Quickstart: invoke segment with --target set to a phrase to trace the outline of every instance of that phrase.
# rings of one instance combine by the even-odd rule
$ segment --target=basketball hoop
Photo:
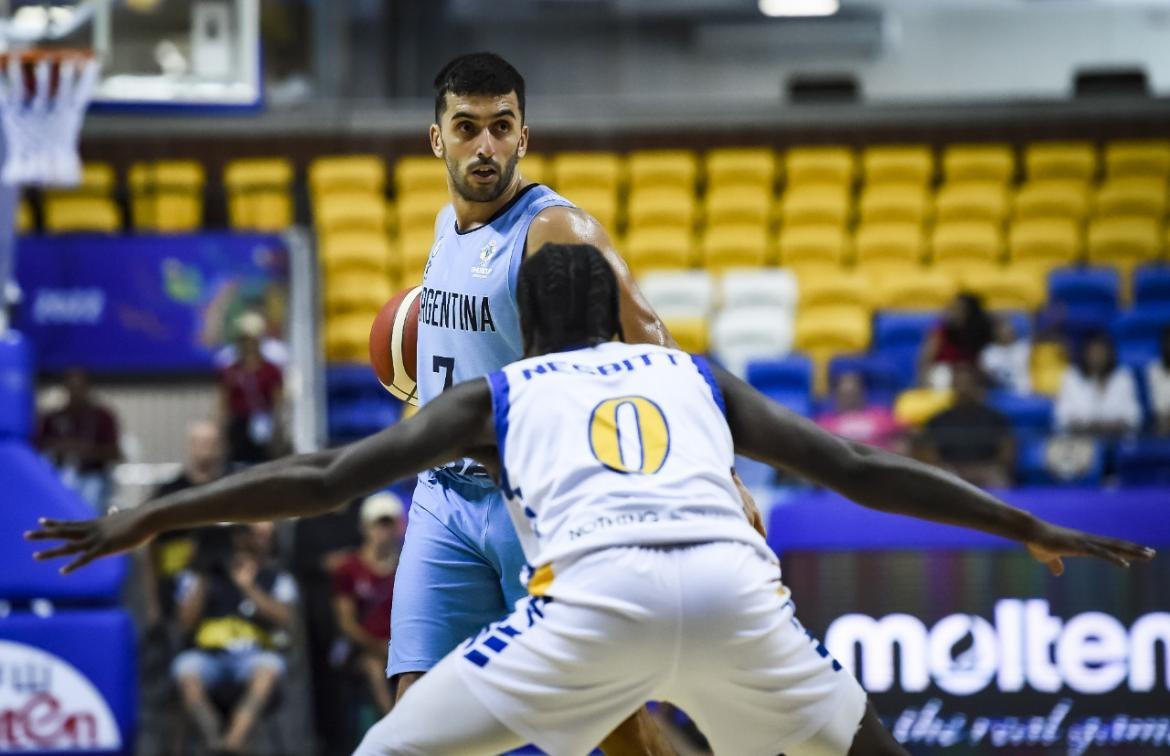
[[[3,165],[0,169],[0,182],[12,186],[31,184],[51,186],[76,186],[81,180],[81,166],[78,148],[80,130],[85,112],[97,82],[100,65],[93,51],[58,49],[30,49],[0,54],[0,118],[6,143]]]

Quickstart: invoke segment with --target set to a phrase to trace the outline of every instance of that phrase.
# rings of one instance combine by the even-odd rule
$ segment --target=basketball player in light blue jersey
[[[515,297],[517,274],[523,258],[547,243],[590,244],[603,251],[615,271],[621,287],[621,321],[629,341],[673,345],[664,327],[643,299],[607,233],[596,220],[547,187],[525,180],[517,165],[528,149],[524,80],[510,64],[492,53],[478,53],[457,57],[441,70],[435,81],[435,121],[429,132],[431,150],[446,163],[451,201],[437,216],[434,241],[424,272],[419,304],[417,380],[420,405],[425,405],[453,385],[492,373],[524,354]],[[395,679],[398,696],[468,636],[511,612],[514,602],[527,595],[519,576],[526,563],[503,497],[484,468],[469,459],[419,475],[395,584],[388,675]],[[606,753],[672,753],[643,709],[601,744]]]

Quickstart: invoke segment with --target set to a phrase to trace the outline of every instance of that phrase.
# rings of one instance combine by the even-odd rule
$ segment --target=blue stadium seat
[[[1116,461],[1119,480],[1122,486],[1163,485],[1170,485],[1170,439],[1158,438],[1129,439],[1118,444]]]
[[[1031,339],[1034,331],[1033,324],[1033,318],[1030,312],[1020,310],[1008,310],[994,312],[992,317],[1003,318],[1010,320],[1018,337],[1025,339]]]
[[[903,370],[895,361],[880,355],[863,355],[842,355],[832,358],[829,364],[829,374],[830,386],[834,386],[838,375],[849,372],[856,372],[862,374],[869,401],[892,406],[897,394],[912,384],[907,380]]]
[[[1053,415],[1053,403],[1050,398],[1038,395],[1019,395],[1008,392],[997,391],[988,395],[987,400],[990,405],[1007,416],[1017,434],[1034,437],[1046,435],[1052,429]]]
[[[1163,329],[1170,327],[1170,304],[1136,308],[1117,317],[1112,326],[1112,331],[1116,346],[1119,361],[1132,367],[1137,371],[1144,371],[1146,364],[1160,355],[1160,335]]]
[[[371,393],[385,393],[384,389],[380,386],[370,365],[365,363],[335,363],[327,365],[325,377],[327,393],[331,396],[344,394],[353,395],[361,395]]]
[[[0,438],[28,439],[32,432],[34,413],[34,397],[32,354],[28,343],[17,331],[10,331],[0,336]]]
[[[900,372],[904,381],[908,384],[914,383],[917,359],[924,339],[940,320],[939,315],[935,313],[884,311],[875,315],[872,351],[893,363]]]
[[[1098,487],[1102,483],[1105,464],[1104,446],[1099,442],[1092,442],[1091,455],[1088,465],[1079,472],[1064,475],[1059,472],[1059,463],[1054,466],[1049,463],[1049,444],[1051,439],[1041,437],[1022,440],[1018,445],[1017,464],[1017,483],[1024,485],[1059,485],[1089,487]]]
[[[812,411],[812,392],[814,368],[812,361],[807,357],[796,353],[780,359],[751,361],[746,368],[746,380],[759,391],[792,411],[808,417]]]
[[[1055,307],[1059,312],[1064,329],[1072,336],[1079,337],[1112,321],[1118,310],[1120,279],[1118,272],[1111,268],[1084,268],[1061,268],[1051,272],[1048,279],[1048,291],[1049,307]]]
[[[354,440],[377,432],[398,421],[402,405],[387,394],[384,398],[341,399],[330,401],[328,409],[329,437],[335,441]]]
[[[1151,306],[1160,307],[1170,307],[1170,265],[1155,265],[1143,266],[1135,270],[1133,277],[1134,302],[1136,308],[1143,308]]]

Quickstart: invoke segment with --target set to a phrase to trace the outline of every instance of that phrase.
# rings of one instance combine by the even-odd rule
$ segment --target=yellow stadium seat
[[[705,160],[706,179],[709,193],[716,188],[739,186],[759,189],[771,195],[775,184],[777,169],[777,155],[771,148],[761,147],[759,148],[737,148],[715,149],[707,152]]]
[[[923,145],[884,145],[868,147],[862,152],[863,180],[869,186],[886,183],[905,184],[922,187],[928,184],[933,177],[934,169],[933,154],[930,147]]]
[[[706,318],[667,318],[664,324],[671,335],[682,350],[695,354],[701,354],[707,351],[709,343],[708,324]]]
[[[580,208],[594,217],[611,235],[616,233],[618,218],[619,204],[616,190],[591,187],[580,187],[572,190],[566,197]]]
[[[943,174],[946,182],[989,181],[1004,184],[1012,180],[1015,174],[1014,156],[1010,146],[999,144],[985,145],[954,145],[946,147],[943,152]]]
[[[826,146],[822,147],[797,147],[788,150],[785,157],[786,179],[789,187],[811,184],[828,184],[848,187],[853,181],[855,170],[855,158],[852,149],[840,146]]]
[[[528,180],[547,185],[551,182],[551,170],[548,159],[542,154],[529,152],[518,162],[518,171]]]
[[[116,180],[114,169],[109,163],[88,161],[82,164],[82,173],[80,182],[76,187],[70,188],[72,192],[110,196],[114,195]]]
[[[892,261],[915,265],[919,264],[924,256],[924,240],[919,224],[911,222],[892,222],[888,223],[864,223],[859,226],[854,240],[856,261],[859,266],[868,266],[872,263],[881,263]]]
[[[448,192],[446,164],[443,160],[432,155],[416,155],[399,158],[394,165],[394,184],[396,195],[403,195],[417,192],[424,193]],[[365,170],[369,172],[368,185],[361,187],[369,191],[381,192],[384,184],[384,178],[379,183],[377,169],[370,164]],[[381,167],[382,161],[375,156],[370,156]],[[350,191],[348,186],[336,187]]]
[[[292,197],[287,191],[281,190],[266,191],[262,190],[248,190],[229,195],[229,221],[231,228],[238,230],[267,231],[280,231],[288,228],[294,224]]]
[[[995,263],[1001,258],[1003,244],[1001,235],[997,224],[987,221],[955,221],[936,224],[931,237],[931,259],[936,263],[941,262],[947,265],[957,261],[960,265],[967,263]]]
[[[1090,181],[1096,176],[1098,156],[1095,146],[1089,142],[1038,142],[1028,145],[1024,150],[1025,175],[1029,181],[1046,180],[1074,180],[1080,182]]]
[[[676,228],[690,232],[694,227],[696,211],[696,199],[692,189],[658,187],[631,192],[627,206],[627,220],[630,230],[645,228]]]
[[[955,277],[943,271],[916,265],[911,267],[871,271],[867,267],[859,270],[873,282],[874,300],[877,306],[888,309],[911,310],[938,310],[946,306],[958,292],[959,288]]]
[[[866,186],[861,193],[859,208],[859,217],[862,224],[897,222],[908,222],[921,225],[931,216],[931,197],[922,185],[902,184],[881,184],[874,186]]]
[[[331,316],[325,319],[324,336],[326,359],[331,362],[367,362],[369,358],[368,349],[370,329],[376,310],[372,312],[342,314]]]
[[[708,226],[703,235],[700,247],[702,266],[711,271],[719,271],[737,267],[755,267],[762,266],[769,262],[770,254],[768,234],[765,228],[757,224],[746,225],[720,225]]]
[[[1008,258],[1013,265],[1026,265],[1047,269],[1072,264],[1078,260],[1081,249],[1081,239],[1077,224],[1067,219],[1036,219],[1032,220],[1019,220],[1012,224],[1008,239]]]
[[[239,192],[253,190],[269,190],[277,188],[288,188],[293,181],[294,173],[292,162],[284,158],[250,158],[228,161],[224,171],[224,183],[229,192]]]
[[[392,293],[389,281],[385,276],[371,276],[369,271],[357,270],[343,270],[326,276],[324,288],[324,302],[325,312],[330,316],[345,312],[361,312],[374,313],[390,299]]]
[[[1014,210],[1015,218],[1023,220],[1059,218],[1080,221],[1086,215],[1088,207],[1088,188],[1084,182],[1071,180],[1055,180],[1030,181],[1022,186],[1016,194],[1014,201]]]
[[[630,191],[635,192],[658,187],[690,189],[693,193],[697,176],[698,162],[694,153],[688,150],[649,150],[631,152],[628,158],[628,171]]]
[[[386,226],[386,206],[379,195],[371,193],[332,193],[318,196],[314,203],[315,225],[319,233],[330,233],[335,231],[354,230],[383,231]]]
[[[129,174],[133,226],[138,230],[168,232],[190,231],[202,226],[204,171],[203,166],[198,161],[176,160],[172,161],[140,162],[132,164]]]
[[[379,155],[349,155],[317,158],[310,163],[308,174],[310,187],[314,195],[321,195],[328,192],[343,192],[348,193],[365,192],[381,194],[385,190],[386,178],[385,163]],[[431,158],[437,164],[443,164],[437,159]]]
[[[44,203],[44,223],[45,231],[50,234],[78,232],[118,233],[121,229],[121,218],[117,205],[107,197],[58,195],[46,197]]]
[[[419,190],[412,192],[400,194],[394,207],[397,218],[397,229],[404,231],[425,229],[433,232],[439,211],[450,202],[450,195],[445,189],[441,192]]]
[[[691,267],[693,259],[693,238],[689,230],[678,228],[644,228],[631,230],[621,250],[632,271],[639,275],[655,270],[681,269]]]
[[[1121,265],[1137,263],[1157,259],[1160,254],[1163,240],[1161,223],[1146,217],[1119,217],[1097,219],[1090,222],[1087,232],[1086,245],[1087,258],[1089,262]]]
[[[990,269],[969,271],[967,275],[960,280],[963,289],[980,295],[985,306],[991,309],[1034,310],[1038,308],[1044,303],[1046,295],[1046,278],[1035,271],[1024,267],[1017,268],[1006,267]]]
[[[987,221],[999,224],[1007,214],[1008,206],[1007,192],[1002,184],[994,182],[957,182],[947,184],[940,188],[935,199],[935,213],[939,223],[958,221]]]
[[[1058,394],[1068,362],[1066,352],[1063,345],[1058,342],[1043,341],[1034,343],[1032,348],[1030,369],[1033,392],[1047,396],[1054,396]]]
[[[552,161],[552,179],[559,192],[564,193],[583,187],[607,189],[616,192],[623,183],[623,160],[614,152],[571,152],[556,154]]]
[[[836,225],[810,225],[782,228],[778,237],[777,248],[780,264],[787,267],[800,268],[810,264],[839,267],[845,263],[849,256],[849,238],[843,227]]]
[[[845,226],[850,220],[850,196],[846,185],[807,184],[798,186],[791,186],[784,194],[780,202],[780,216],[783,226],[811,225],[832,225]]]
[[[1096,193],[1094,211],[1098,217],[1129,216],[1146,216],[1160,221],[1166,213],[1167,193],[1165,180],[1151,177],[1131,177],[1108,180],[1100,185]]]
[[[824,393],[826,386],[827,363],[831,357],[838,354],[864,351],[868,348],[871,336],[870,315],[867,307],[852,305],[843,305],[835,307],[818,307],[807,311],[802,307],[796,319],[794,346],[811,357],[816,367],[816,393]]]
[[[35,221],[32,207],[30,203],[27,199],[22,197],[18,204],[16,219],[16,232],[19,234],[27,234],[35,230]]]
[[[908,426],[917,427],[922,425],[935,415],[951,406],[953,402],[953,394],[950,390],[943,391],[926,388],[914,388],[901,392],[895,400],[894,413],[895,418],[901,423]]]
[[[328,275],[334,272],[346,270],[366,270],[386,276],[390,274],[393,261],[397,261],[397,256],[392,254],[389,241],[385,234],[369,231],[340,231],[321,237],[319,244],[319,255],[321,266]]]
[[[773,198],[770,189],[766,190],[759,187],[740,185],[713,187],[708,192],[704,201],[704,213],[705,221],[708,225],[729,224],[751,224],[767,227],[772,212]]]
[[[1170,140],[1118,140],[1107,143],[1105,149],[1106,179],[1136,176],[1146,176],[1165,180],[1170,173]]]
[[[835,275],[804,275],[799,278],[799,309],[802,314],[814,309],[827,307],[834,308],[845,305],[861,307],[868,311],[872,310],[874,302],[874,294],[871,280],[863,274],[841,272]]]
[[[398,245],[397,266],[402,272],[402,276],[405,281],[420,280],[434,243],[434,234],[433,229],[408,231],[398,235]]]
[[[129,185],[132,194],[155,192],[202,192],[205,181],[205,172],[201,162],[190,160],[139,162],[132,164],[129,173]]]

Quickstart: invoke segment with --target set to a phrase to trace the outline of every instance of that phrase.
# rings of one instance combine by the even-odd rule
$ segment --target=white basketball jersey
[[[744,516],[741,497],[731,478],[734,456],[732,439],[724,414],[722,395],[704,358],[661,346],[609,343],[522,360],[489,375],[501,463],[501,484],[529,564],[536,567],[605,547],[731,540],[750,543],[772,560],[775,556]]]

